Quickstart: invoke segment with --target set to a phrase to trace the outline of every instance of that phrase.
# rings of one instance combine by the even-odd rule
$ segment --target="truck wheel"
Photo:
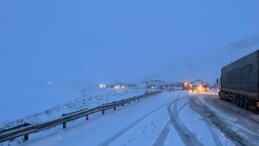
[[[241,98],[239,96],[237,99],[237,106],[240,107],[241,107],[242,102],[241,104]]]
[[[241,98],[241,108],[245,108],[245,100],[243,95]]]
[[[227,100],[228,94],[229,93],[224,93],[223,96],[222,100],[223,99],[225,102]]]
[[[224,100],[225,96],[225,93],[223,92],[219,92],[219,99]]]
[[[233,98],[233,102],[237,107],[238,103],[238,95],[236,93]]]
[[[249,104],[248,98],[246,96],[244,99],[244,109],[248,110]]]

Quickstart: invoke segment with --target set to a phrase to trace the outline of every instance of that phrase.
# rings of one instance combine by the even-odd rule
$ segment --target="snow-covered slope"
[[[252,36],[239,41],[233,42],[226,45],[218,48],[214,48],[210,50],[206,50],[203,52],[195,53],[191,56],[182,56],[182,58],[173,60],[172,63],[169,63],[161,67],[157,70],[155,70],[156,74],[150,78],[156,78],[165,80],[178,81],[190,81],[198,79],[204,80],[210,82],[211,84],[215,82],[217,78],[220,78],[220,72],[222,67],[259,49],[259,36]]]

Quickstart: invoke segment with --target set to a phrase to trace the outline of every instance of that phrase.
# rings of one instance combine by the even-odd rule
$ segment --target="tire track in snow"
[[[197,112],[198,111],[198,107],[193,104],[195,102],[191,100],[194,100],[190,95],[189,98],[190,107],[203,118],[203,120],[205,123],[207,127],[210,131],[210,132],[212,135],[215,145],[220,146],[218,145],[222,145],[222,144],[219,137],[215,131],[217,129],[216,127],[212,127],[212,125],[210,121],[209,121],[207,117],[205,117]]]
[[[153,146],[164,146],[165,144],[165,142],[168,137],[168,136],[170,129],[169,128],[170,122],[169,120],[158,137],[154,143]]]
[[[168,106],[168,103],[165,104],[150,112],[139,119],[133,123],[117,132],[117,133],[113,135],[109,138],[101,142],[98,146],[106,146],[110,144],[117,139],[122,135],[135,126],[142,121],[146,120],[145,119],[153,114],[158,111],[162,109],[163,108]]]
[[[255,145],[257,145],[252,141],[248,140],[243,136],[242,135],[242,134],[235,130],[239,128],[233,127],[235,125],[232,125],[229,123],[224,122],[220,117],[208,107],[203,103],[194,99],[193,99],[191,103],[194,104],[191,106],[195,107],[197,107],[193,109],[202,116],[206,118],[218,129],[228,138],[236,145],[244,146]],[[207,110],[204,110],[205,109]]]
[[[204,99],[213,106],[220,109],[221,110],[223,110],[229,114],[234,115],[236,119],[235,121],[231,120],[226,120],[234,127],[233,123],[234,124],[236,125],[240,125],[243,127],[247,129],[248,130],[241,129],[236,126],[235,126],[239,133],[242,133],[242,136],[249,140],[250,141],[255,141],[257,140],[259,144],[258,138],[259,134],[259,131],[258,126],[259,122],[257,120],[251,117],[252,113],[249,112],[251,111],[247,111],[236,106],[225,102],[220,100],[214,99],[209,97]],[[239,111],[241,112],[238,112]],[[240,120],[241,119],[243,120]]]
[[[195,136],[195,134],[194,134],[187,129],[185,125],[181,122],[179,115],[179,114],[183,108],[189,104],[188,102],[184,104],[177,110],[177,104],[180,99],[181,101],[181,98],[171,102],[171,103],[167,108],[170,116],[171,124],[173,125],[177,132],[180,137],[185,145],[188,146],[203,146],[203,145]],[[173,112],[172,110],[173,107]]]
[[[251,124],[251,125],[255,125],[255,123],[259,124],[259,120],[252,117],[253,114],[249,111],[243,109],[237,106],[235,106],[235,105],[225,101],[219,100],[219,98],[215,99],[216,98],[211,98],[210,96],[206,96],[205,100],[217,107],[222,108],[224,108],[224,110],[232,114],[234,113],[235,114],[240,117],[245,117],[250,120],[254,122],[256,122]],[[246,122],[243,123],[246,124]]]

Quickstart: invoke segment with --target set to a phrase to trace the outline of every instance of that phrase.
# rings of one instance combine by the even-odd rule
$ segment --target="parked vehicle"
[[[246,56],[222,68],[221,73],[221,86],[219,90],[219,98],[224,100],[228,100],[233,102],[238,106],[242,108],[254,110],[258,110],[259,108],[259,50],[257,50],[257,51]]]

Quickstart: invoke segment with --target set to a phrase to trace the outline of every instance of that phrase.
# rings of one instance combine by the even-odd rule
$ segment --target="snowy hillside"
[[[178,59],[174,60],[170,63],[161,67],[160,68],[155,75],[150,78],[156,78],[164,80],[179,81],[190,81],[198,79],[204,80],[210,82],[211,84],[215,82],[217,78],[220,78],[220,72],[222,67],[247,55],[259,49],[259,36],[253,36],[233,43],[229,43],[227,46],[223,46],[218,48],[214,48],[209,51],[205,51],[202,53],[195,53],[191,56],[183,56],[182,59]]]

